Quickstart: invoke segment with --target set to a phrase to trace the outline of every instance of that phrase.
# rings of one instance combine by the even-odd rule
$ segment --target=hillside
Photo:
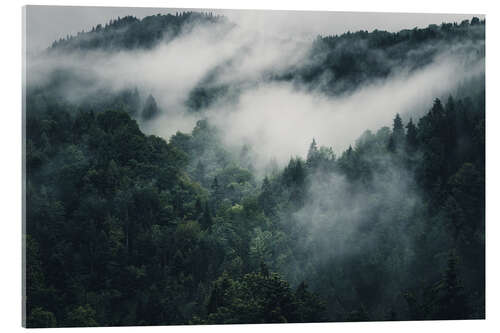
[[[268,65],[254,62],[253,39],[237,30],[236,37],[229,32],[201,41],[203,31],[221,23],[235,30],[238,24],[212,14],[184,13],[136,18],[128,16],[56,42],[27,69],[33,80],[28,82],[26,101],[26,294],[28,327],[50,327],[404,320],[480,319],[485,317],[485,146],[484,21],[473,20],[397,32],[365,31],[316,38],[297,61],[286,65],[282,52]],[[437,71],[446,60],[468,75],[439,77],[440,96],[419,95],[435,78],[427,73]],[[339,149],[334,135],[345,127],[356,134],[350,146]],[[276,143],[292,142],[309,129],[306,154]],[[271,159],[263,168],[260,162],[265,151],[278,155],[285,150],[286,162]],[[273,39],[263,42],[264,48],[287,49]],[[368,121],[388,114],[390,122],[385,125]],[[335,143],[335,148],[320,141],[319,134]],[[259,129],[256,133],[243,131],[254,125]],[[176,129],[166,136],[163,126]],[[202,53],[198,59],[186,50]],[[305,112],[295,114],[294,104]],[[413,97],[418,103],[404,104]]]
[[[104,25],[100,24],[91,28],[88,32],[83,31],[73,36],[67,36],[66,38],[55,41],[50,48],[51,51],[75,51],[94,50],[99,49],[106,50],[115,49],[113,50],[144,48],[148,49],[153,47],[163,40],[170,40],[175,38],[181,33],[188,31],[197,25],[210,24],[225,22],[224,17],[210,13],[186,12],[181,13],[149,16],[142,19],[130,16],[114,19]]]

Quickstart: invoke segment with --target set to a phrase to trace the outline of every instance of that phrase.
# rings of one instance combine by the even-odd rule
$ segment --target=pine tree
[[[388,146],[388,150],[392,152],[394,152],[399,149],[404,142],[405,137],[405,133],[403,124],[399,114],[396,114],[396,115],[393,121],[393,128],[391,136],[389,140]]]
[[[259,204],[262,208],[265,214],[268,216],[272,214],[275,203],[271,186],[271,184],[267,176],[266,176],[263,181],[261,189],[261,193],[259,196]]]
[[[203,229],[208,229],[213,223],[212,217],[210,212],[210,208],[208,204],[209,203],[205,203],[205,208],[204,206],[203,214],[200,221],[200,225],[201,225]]]
[[[411,118],[406,126],[407,131],[406,136],[405,147],[407,152],[410,153],[414,152],[417,150],[418,144],[417,129],[413,122]]]
[[[217,177],[214,177],[214,179],[211,186],[212,194],[211,199],[212,197],[211,204],[211,209],[214,211],[216,211],[218,207],[219,203],[222,198],[222,195],[220,186]]]
[[[449,97],[445,107],[445,112],[446,122],[445,120],[444,146],[448,170],[447,169],[448,174],[452,172],[453,165],[456,165],[456,151],[458,147],[457,136],[457,115],[456,110],[455,103],[451,95]]]
[[[318,149],[317,144],[314,138],[313,137],[312,143],[311,143],[308,151],[306,163],[307,167],[311,168],[315,168],[317,166],[318,158],[319,152],[318,154]]]
[[[437,310],[436,317],[442,319],[467,319],[467,313],[470,313],[468,306],[468,301],[464,289],[458,276],[458,270],[457,266],[458,262],[458,257],[453,252],[449,254],[447,267],[443,278],[437,286],[435,290],[437,294]]]
[[[150,94],[146,100],[144,107],[142,111],[142,118],[146,120],[149,120],[153,118],[158,115],[159,111],[157,104],[153,96]]]

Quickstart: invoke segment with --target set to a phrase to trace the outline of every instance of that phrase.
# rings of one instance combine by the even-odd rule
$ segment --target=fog
[[[251,193],[259,198],[261,179],[270,172],[269,165],[285,166],[293,156],[305,159],[313,137],[321,146],[331,147],[338,158],[350,146],[360,148],[358,139],[367,129],[375,133],[384,126],[391,127],[396,114],[400,114],[405,124],[411,117],[415,122],[430,109],[435,98],[444,98],[484,77],[484,42],[463,41],[443,44],[432,42],[408,52],[399,63],[380,50],[374,50],[378,66],[391,69],[389,74],[365,78],[360,83],[324,75],[312,83],[301,78],[279,79],[288,73],[311,64],[313,45],[308,27],[301,31],[299,20],[289,29],[290,20],[276,20],[264,30],[261,23],[252,26],[255,13],[240,12],[235,23],[202,25],[186,30],[173,40],[166,39],[150,50],[70,51],[48,50],[28,58],[28,86],[45,86],[57,72],[71,73],[67,81],[57,87],[59,96],[77,105],[104,91],[115,93],[136,87],[143,102],[150,93],[159,105],[159,114],[148,120],[139,114],[133,114],[143,132],[169,139],[178,132],[190,133],[201,118],[216,128],[225,149],[233,154],[234,161],[240,156],[241,167],[251,169],[252,179],[242,185],[241,196]],[[383,149],[368,149],[359,155],[370,175],[365,179],[351,180],[341,170],[340,162],[325,169],[308,167],[303,181],[304,202],[290,204],[295,184],[283,186],[272,195],[279,196],[279,216],[266,216],[266,224],[281,224],[282,230],[295,230],[298,235],[289,235],[289,248],[270,259],[272,269],[284,273],[294,287],[303,280],[313,281],[313,289],[320,292],[323,287],[328,297],[354,297],[364,283],[358,281],[356,260],[364,260],[364,272],[371,272],[373,261],[385,267],[365,278],[379,288],[367,302],[381,305],[410,286],[405,282],[415,280],[411,275],[418,245],[417,237],[424,233],[423,224],[418,222],[426,208],[425,198],[417,189],[410,160],[398,160],[398,152],[388,153],[386,142],[377,137]],[[199,153],[212,156],[190,156],[191,163],[186,170],[188,174],[204,162],[202,179],[206,190],[225,166],[219,164],[216,150]],[[271,227],[263,233],[260,226],[255,229],[249,252],[258,253],[255,259],[265,261],[269,258],[259,258],[260,253],[268,253],[258,247],[279,248],[279,244],[265,244],[278,239]],[[222,93],[215,93],[210,104],[195,109],[188,104],[194,90],[201,88],[224,88]],[[247,154],[244,158],[252,163],[245,164],[241,152],[244,146]],[[320,270],[329,266],[328,276],[323,276]],[[340,90],[331,89],[331,82],[344,88]],[[355,48],[368,48],[362,40]],[[338,48],[355,47],[346,42]],[[212,228],[219,227],[220,215]],[[444,244],[447,236],[438,238]],[[331,286],[325,279],[335,281]]]
[[[315,138],[327,146],[332,146],[338,154],[350,145],[367,129],[375,131],[380,127],[390,125],[396,113],[402,114],[406,117],[421,115],[426,112],[434,98],[450,92],[457,83],[479,73],[481,69],[479,64],[466,72],[462,71],[463,63],[444,57],[421,70],[411,74],[405,73],[397,73],[388,79],[359,88],[348,95],[335,98],[330,98],[318,93],[297,90],[289,84],[262,84],[243,93],[238,103],[233,106],[212,109],[209,117],[226,130],[226,143],[243,142],[259,147],[260,162],[268,161],[274,156],[280,164],[286,163],[293,156],[305,156],[311,140]]]
[[[420,193],[416,191],[413,175],[383,156],[370,156],[370,158],[382,159],[385,170],[374,174],[368,186],[355,185],[339,173],[317,174],[311,178],[311,184],[307,192],[306,205],[293,215],[294,219],[304,233],[297,241],[296,247],[308,255],[304,256],[298,255],[299,260],[288,263],[283,268],[297,283],[305,279],[311,280],[310,276],[320,274],[319,270],[326,265],[343,267],[342,261],[358,256],[370,258],[371,253],[385,252],[387,256],[382,262],[396,269],[386,276],[386,283],[399,284],[406,280],[404,275],[409,273],[416,249],[419,245],[414,237],[423,231],[408,223],[415,220],[415,213],[422,209],[422,199]],[[316,276],[313,280],[321,280]],[[397,235],[396,239],[390,235]],[[413,231],[410,235],[407,230]],[[316,288],[323,287],[319,284]]]
[[[313,137],[339,152],[347,148],[366,129],[374,130],[390,124],[396,112],[402,114],[404,119],[422,114],[431,105],[433,98],[449,94],[459,84],[484,72],[484,62],[482,57],[470,57],[470,45],[456,45],[454,49],[442,48],[438,45],[428,46],[439,50],[433,62],[417,70],[395,67],[387,78],[354,87],[346,94],[331,96],[315,89],[291,83],[266,80],[269,73],[279,73],[307,62],[311,44],[309,40],[280,33],[281,29],[269,29],[265,34],[259,29],[252,30],[249,25],[214,24],[195,28],[168,42],[163,42],[151,50],[62,53],[46,52],[44,56],[30,57],[28,62],[29,84],[41,84],[55,69],[67,69],[86,80],[80,86],[68,86],[65,95],[72,101],[79,101],[102,89],[117,91],[129,87],[138,87],[144,97],[151,92],[163,112],[158,118],[140,125],[145,132],[167,138],[179,131],[190,132],[197,120],[204,117],[221,129],[226,143],[230,148],[250,144],[257,153],[255,165],[262,168],[274,157],[281,166],[292,156],[304,156]],[[209,85],[226,85],[234,93],[228,98],[221,97],[207,109],[196,113],[188,112],[186,102],[192,89],[208,78]]]

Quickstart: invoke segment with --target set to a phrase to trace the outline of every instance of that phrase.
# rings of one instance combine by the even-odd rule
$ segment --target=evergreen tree
[[[405,133],[403,124],[399,114],[396,114],[396,115],[393,121],[393,126],[392,133],[389,139],[388,146],[387,146],[389,151],[394,152],[397,150],[404,144],[405,140]]]
[[[271,216],[273,213],[273,209],[275,205],[275,200],[272,188],[271,182],[270,182],[268,177],[266,176],[263,181],[262,183],[261,192],[258,199],[259,205],[267,216]]]
[[[210,228],[213,223],[212,217],[210,212],[210,208],[207,202],[206,201],[205,205],[201,219],[200,223],[203,229],[207,229]]]
[[[413,122],[411,118],[406,126],[407,131],[406,135],[405,146],[406,150],[408,153],[412,153],[416,151],[418,147],[417,129]]]
[[[448,260],[447,267],[443,278],[436,287],[435,292],[437,294],[436,311],[436,317],[442,319],[465,319],[470,310],[468,308],[468,300],[464,291],[464,289],[458,276],[457,262],[458,258],[454,253],[450,253]]]
[[[152,95],[150,94],[147,98],[145,103],[141,114],[142,118],[146,120],[150,120],[155,117],[159,114],[159,110],[156,101]]]
[[[317,167],[318,163],[319,155],[317,144],[314,138],[313,138],[312,142],[310,145],[307,155],[306,164],[309,168],[313,169]]]
[[[412,118],[405,127],[398,113],[391,127],[383,127],[374,134],[368,130],[336,159],[331,148],[319,147],[314,138],[305,157],[293,157],[283,169],[276,162],[273,171],[259,183],[261,173],[253,169],[256,146],[244,145],[240,152],[226,146],[216,126],[205,119],[199,120],[190,134],[177,133],[168,140],[143,133],[138,125],[147,119],[153,120],[162,113],[151,94],[142,106],[139,91],[132,86],[121,91],[106,88],[74,101],[65,97],[78,83],[79,76],[67,69],[57,69],[40,87],[28,84],[26,100],[26,318],[28,327],[152,325],[204,323],[240,323],[377,320],[484,318],[484,202],[484,153],[485,137],[484,92],[480,80],[466,81],[444,105],[437,99],[415,127]],[[414,72],[433,60],[437,46],[453,48],[466,44],[477,60],[484,54],[484,21],[475,20],[391,33],[377,30],[316,38],[309,61],[279,73],[270,72],[266,79],[299,82],[307,89],[316,87],[329,95],[351,92],[351,88],[392,75],[394,64],[414,66]],[[219,16],[188,12],[174,15],[157,15],[143,18],[123,17],[54,43],[51,51],[63,57],[66,51],[150,49],[183,33],[199,34],[198,23],[215,23]],[[231,87],[217,79],[225,69],[224,64],[201,79],[184,101],[190,112],[202,111],[215,101],[227,101],[243,92],[244,86]],[[409,309],[401,308],[402,291]]]

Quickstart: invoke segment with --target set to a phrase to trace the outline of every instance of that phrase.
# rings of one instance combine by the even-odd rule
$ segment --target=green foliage
[[[27,327],[149,325],[219,323],[241,323],[484,318],[484,280],[485,132],[484,91],[449,98],[444,104],[438,98],[420,119],[406,121],[405,116],[395,115],[392,128],[384,127],[375,132],[365,131],[354,144],[336,157],[331,147],[321,146],[313,139],[306,157],[292,157],[287,165],[261,177],[253,168],[252,147],[245,146],[238,152],[227,150],[219,130],[206,119],[200,119],[190,134],[178,132],[168,140],[143,134],[135,119],[153,119],[160,111],[151,94],[144,103],[138,89],[99,93],[76,104],[67,103],[56,91],[75,78],[65,71],[53,73],[46,87],[29,87],[27,92],[26,147],[26,277]],[[342,34],[315,40],[311,62],[279,79],[295,79],[310,83],[312,88],[320,81],[337,93],[365,80],[389,76],[391,66],[411,63],[418,67],[431,60],[435,49],[421,47],[427,42],[462,40],[481,41],[484,37],[484,20],[390,33],[379,31]],[[129,16],[54,44],[51,51],[108,48],[149,48],[196,23],[214,23],[224,19],[208,14],[185,13],[147,17],[141,20]],[[187,104],[196,109],[205,106],[214,96],[196,88]],[[215,87],[212,94],[225,93],[224,87]]]
[[[328,94],[338,94],[346,92],[357,86],[375,79],[388,77],[392,73],[394,68],[406,67],[414,70],[429,64],[434,60],[434,56],[443,48],[454,43],[466,41],[477,43],[478,52],[484,54],[484,44],[479,44],[484,41],[485,29],[485,22],[475,18],[473,25],[466,20],[459,24],[455,23],[451,24],[444,23],[440,26],[430,25],[425,28],[417,28],[395,32],[391,32],[375,30],[371,32],[366,31],[348,32],[341,35],[329,36],[318,36],[315,40],[305,63],[301,67],[292,69],[288,72],[278,75],[278,79],[289,80],[297,80],[319,88]]]
[[[153,118],[158,115],[160,111],[159,110],[156,101],[152,95],[149,95],[147,98],[141,114],[141,117],[146,120],[149,120]]]
[[[279,172],[264,178],[259,187],[252,172],[238,165],[235,158],[222,147],[216,128],[201,120],[189,136],[178,132],[168,143],[156,136],[145,136],[127,113],[121,111],[81,112],[63,117],[52,112],[27,114],[34,130],[27,130],[31,156],[40,156],[28,169],[27,252],[27,326],[76,326],[154,324],[294,322],[333,320],[472,318],[481,317],[484,311],[484,159],[477,152],[484,143],[483,113],[468,106],[473,102],[449,99],[445,106],[438,99],[416,127],[410,119],[406,127],[400,116],[395,116],[393,129],[383,128],[375,134],[367,131],[337,159],[330,148],[321,147],[313,140],[305,163],[300,157],[294,158]],[[356,211],[358,202],[371,202],[358,216],[340,215],[343,223],[331,225],[320,221],[347,211]],[[417,189],[429,199],[417,205],[413,197],[401,196],[399,191],[409,188]],[[60,120],[76,130],[67,139],[58,134]],[[452,247],[463,272],[459,280],[456,259],[440,260]],[[327,257],[327,253],[341,253],[347,244],[357,244],[347,255]],[[54,129],[49,136],[37,130],[50,123]],[[420,237],[413,247],[401,235]],[[309,218],[319,223],[314,229],[303,228]],[[435,283],[439,268],[446,271],[445,277]],[[342,201],[332,201],[330,191],[341,196]],[[304,281],[306,277],[316,293],[310,293]],[[388,289],[387,280],[399,281]],[[315,190],[324,196],[311,197]],[[457,150],[458,141],[465,148]]]
[[[175,15],[170,14],[164,15],[159,14],[145,17],[141,20],[132,16],[128,16],[112,20],[103,26],[99,24],[87,32],[80,32],[74,36],[68,36],[59,40],[54,42],[49,50],[51,51],[62,50],[71,51],[101,49],[122,49],[151,48],[163,40],[170,40],[174,38],[184,30],[192,29],[195,24],[211,24],[224,21],[224,17],[210,13],[182,12]]]
[[[301,284],[296,291],[292,290],[287,282],[279,274],[260,271],[262,272],[245,274],[241,279],[233,280],[225,273],[214,282],[207,304],[207,315],[205,319],[197,318],[192,322],[205,324],[214,323],[277,323],[322,321],[324,312],[324,305],[318,300],[317,296],[309,292],[305,284]]]
[[[412,319],[435,319],[448,320],[470,318],[474,318],[471,314],[470,301],[459,278],[457,266],[458,257],[450,252],[447,263],[446,269],[441,279],[429,287],[424,288],[417,297],[412,291],[405,294],[405,298],[409,308],[410,315]]]
[[[33,309],[28,317],[27,322],[27,327],[32,328],[46,328],[57,327],[57,322],[55,317],[53,313],[44,310],[40,307],[38,307]]]
[[[89,327],[98,326],[98,324],[95,320],[95,312],[87,303],[85,306],[79,306],[73,310],[68,313],[65,326],[76,327]]]

